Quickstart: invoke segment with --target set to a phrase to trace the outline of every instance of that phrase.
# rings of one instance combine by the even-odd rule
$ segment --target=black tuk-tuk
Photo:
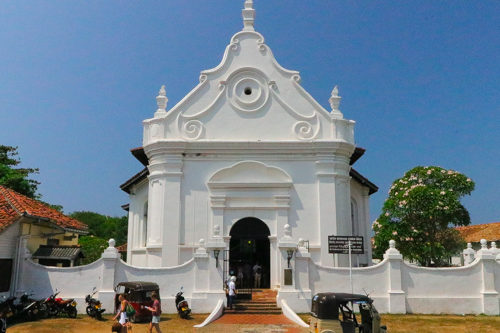
[[[116,295],[115,296],[115,314],[118,310],[120,305],[118,298],[119,294],[125,294],[128,301],[135,309],[135,315],[128,319],[132,322],[150,321],[152,316],[152,312],[146,309],[145,306],[151,307],[153,304],[151,297],[152,292],[156,292],[160,300],[159,286],[155,283],[149,282],[136,281],[134,282],[120,282],[115,288]]]
[[[319,293],[312,298],[311,315],[309,331],[315,333],[327,332],[340,333],[387,333],[386,326],[380,326],[380,316],[373,304],[373,300],[367,296],[355,294],[339,293]],[[358,322],[353,309],[354,304],[359,305],[359,312],[361,316],[361,322]]]

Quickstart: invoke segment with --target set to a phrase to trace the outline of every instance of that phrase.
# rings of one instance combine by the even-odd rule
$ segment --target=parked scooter
[[[89,316],[97,319],[100,320],[102,319],[102,313],[106,310],[102,308],[102,305],[100,301],[92,297],[97,293],[95,286],[92,291],[93,291],[92,294],[87,295],[84,301],[88,304],[86,308],[86,311]]]
[[[183,295],[183,287],[181,287],[181,290],[177,293],[175,298],[176,308],[180,317],[184,319],[188,319],[191,312],[191,310],[189,307],[188,303],[182,295]]]
[[[61,313],[65,313],[71,318],[76,318],[77,314],[77,310],[76,307],[77,303],[72,299],[67,299],[65,300],[61,298],[55,298],[59,293],[57,290],[56,293],[51,295],[47,298],[45,303],[47,304],[49,315],[56,316]]]

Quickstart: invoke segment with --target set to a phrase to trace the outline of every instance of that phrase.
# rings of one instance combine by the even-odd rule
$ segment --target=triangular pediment
[[[286,69],[279,65],[270,49],[264,42],[264,37],[258,32],[251,30],[236,33],[232,38],[224,53],[221,63],[215,68],[201,72],[199,84],[169,111],[155,115],[154,119],[145,120],[145,144],[160,140],[206,141],[293,141],[334,140],[353,141],[352,134],[353,121],[344,120],[340,112],[330,112],[324,109],[300,84],[299,72]]]

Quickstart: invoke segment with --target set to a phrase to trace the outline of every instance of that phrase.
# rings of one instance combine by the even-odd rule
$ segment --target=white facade
[[[270,232],[270,286],[280,287],[282,279],[280,240],[284,235],[285,225],[290,225],[295,245],[301,239],[308,240],[312,258],[316,263],[326,266],[347,266],[348,256],[328,254],[327,235],[362,235],[365,240],[366,253],[353,260],[356,265],[371,265],[371,259],[368,197],[369,188],[350,179],[350,159],[355,149],[354,142],[353,121],[345,119],[339,109],[340,98],[336,87],[329,100],[333,110],[327,111],[302,88],[298,72],[285,69],[278,64],[262,35],[255,31],[253,26],[254,12],[251,1],[246,1],[243,12],[244,28],[233,36],[225,51],[222,61],[216,68],[201,72],[199,84],[173,108],[167,111],[167,97],[163,86],[157,99],[158,109],[152,118],[144,121],[143,149],[148,159],[148,178],[138,182],[131,187],[129,215],[128,262],[133,265],[148,267],[165,267],[179,265],[191,259],[199,240],[204,238],[208,249],[228,249],[231,229],[236,222],[247,217],[257,218],[266,224]]]

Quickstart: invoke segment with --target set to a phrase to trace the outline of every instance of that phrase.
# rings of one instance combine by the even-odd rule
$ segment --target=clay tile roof
[[[495,222],[493,223],[483,224],[466,226],[456,227],[459,232],[466,242],[480,242],[481,239],[485,239],[488,241],[496,241],[500,240],[500,222]]]
[[[115,248],[120,252],[127,252],[127,244],[129,243],[125,243],[125,244],[118,246]]]
[[[88,228],[87,225],[75,219],[69,217],[39,201],[29,198],[10,189],[0,185],[0,232],[21,217],[24,216],[43,219],[59,227],[73,231],[85,233]]]

